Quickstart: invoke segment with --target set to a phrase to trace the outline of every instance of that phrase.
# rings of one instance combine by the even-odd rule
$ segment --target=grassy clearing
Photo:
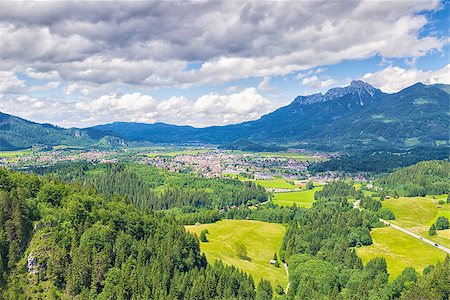
[[[23,156],[29,154],[31,154],[33,150],[31,149],[23,149],[25,150],[7,151],[0,151],[0,158],[11,158]]]
[[[390,280],[394,279],[403,271],[405,267],[414,267],[418,272],[422,272],[425,267],[431,264],[435,264],[439,261],[443,261],[446,256],[445,252],[437,249],[430,245],[423,242],[391,227],[385,227],[383,228],[376,228],[372,230],[371,234],[373,241],[372,245],[359,248],[356,249],[357,253],[361,258],[365,264],[370,260],[376,257],[384,257],[387,263],[388,271],[391,275]]]
[[[450,204],[445,204],[439,205],[438,202],[441,199],[446,199],[446,195],[440,195],[434,199],[431,197],[401,197],[398,199],[390,199],[383,201],[383,207],[387,207],[392,210],[397,219],[391,222],[405,228],[417,234],[425,237],[446,247],[450,247],[450,238],[445,231],[439,231],[437,236],[430,237],[428,234],[429,227],[435,222],[438,216],[445,216],[450,219]]]
[[[323,187],[316,187],[310,190],[305,190],[297,192],[279,193],[274,194],[274,196],[272,200],[274,204],[282,206],[291,206],[295,203],[297,207],[303,207],[310,208],[314,201],[314,196],[315,192],[321,190]]]
[[[204,224],[196,226],[186,226],[187,231],[198,234],[204,229],[208,229],[209,233],[207,236],[209,242],[201,243],[201,249],[205,254],[209,262],[217,260],[221,260],[228,265],[232,265],[252,275],[256,284],[263,278],[271,281],[274,288],[278,283],[285,288],[287,284],[287,277],[283,266],[277,268],[269,264],[274,254],[278,252],[285,232],[285,226],[278,224],[246,220],[223,220],[216,223],[210,224]],[[236,242],[242,242],[245,246],[250,260],[244,260],[237,257],[235,247]]]
[[[255,180],[256,183],[266,188],[271,188],[290,189],[297,189],[299,188],[295,185],[289,182],[285,179],[281,177],[274,177],[273,179],[267,180]]]

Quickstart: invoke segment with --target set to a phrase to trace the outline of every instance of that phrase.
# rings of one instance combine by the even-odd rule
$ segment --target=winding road
[[[450,255],[450,249],[430,240],[429,240],[410,231],[397,225],[393,224],[390,222],[380,218],[379,220],[382,222],[386,225],[390,226],[395,229],[407,234],[421,241],[429,244],[435,247],[436,248],[446,252]],[[353,203],[353,207],[357,209],[361,210],[360,205],[360,200],[358,200]]]

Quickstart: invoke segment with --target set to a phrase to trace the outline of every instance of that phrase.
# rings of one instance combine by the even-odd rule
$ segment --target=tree
[[[273,292],[272,287],[270,282],[262,278],[257,287],[256,295],[256,299],[259,300],[271,300],[273,295]]]
[[[247,260],[249,259],[247,255],[247,253],[246,246],[241,242],[236,242],[235,245],[235,250],[237,257],[241,258],[239,259]]]
[[[313,180],[312,182],[311,180],[307,182],[306,188],[309,190],[313,189],[314,187],[314,185]]]
[[[435,224],[432,224],[432,225],[429,230],[429,232],[428,232],[430,236],[435,236],[437,234]]]
[[[283,288],[279,283],[276,287],[276,293],[279,295],[283,295],[285,292]]]
[[[378,217],[383,219],[386,220],[395,220],[395,216],[392,211],[388,208],[383,207],[379,209],[377,213]]]
[[[201,242],[208,242],[206,234],[209,232],[207,231],[209,230],[205,229],[201,231],[200,236],[200,238],[199,236]]]
[[[435,224],[436,224],[436,229],[438,230],[442,230],[449,229],[449,221],[446,217],[442,216],[439,216]]]

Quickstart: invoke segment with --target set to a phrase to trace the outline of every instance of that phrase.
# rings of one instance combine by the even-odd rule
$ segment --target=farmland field
[[[372,230],[371,234],[374,244],[356,249],[357,253],[361,258],[365,264],[371,259],[378,257],[383,257],[386,259],[389,275],[391,273],[390,280],[394,279],[402,272],[405,267],[411,267],[415,268],[417,272],[421,273],[425,267],[431,264],[435,265],[439,261],[443,261],[446,256],[445,252],[435,248],[431,245],[424,243],[419,240],[391,227],[386,227],[382,228],[376,228]]]
[[[272,198],[273,203],[282,206],[291,206],[295,203],[297,207],[303,207],[310,208],[314,201],[314,193],[317,191],[322,189],[322,187],[316,187],[310,190],[305,190],[297,192],[275,193],[273,199]]]
[[[445,216],[450,219],[450,204],[436,204],[440,199],[445,200],[448,195],[442,195],[435,198],[429,197],[401,197],[398,199],[389,199],[382,202],[383,207],[386,207],[392,210],[396,218],[392,223],[402,227],[445,246],[450,248],[450,230],[437,231],[438,235],[430,237],[428,234],[429,227],[435,222],[438,216]]]
[[[210,224],[203,224],[196,226],[186,226],[187,231],[198,234],[204,229],[208,229],[209,233],[207,236],[208,242],[205,243],[201,242],[201,251],[204,252],[207,258],[210,263],[216,260],[221,260],[228,265],[232,265],[250,274],[254,277],[256,285],[262,278],[270,280],[274,289],[278,283],[285,288],[287,284],[287,277],[283,266],[277,268],[269,264],[269,260],[273,259],[274,253],[278,253],[285,231],[284,225],[256,221],[244,220],[223,220],[216,223]],[[235,246],[237,242],[242,242],[246,248],[249,260],[240,259],[236,254]]]

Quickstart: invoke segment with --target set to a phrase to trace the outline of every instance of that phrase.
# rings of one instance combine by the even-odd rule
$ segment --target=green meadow
[[[450,204],[438,204],[438,200],[446,200],[447,195],[439,195],[434,200],[431,196],[423,197],[401,197],[397,199],[389,199],[382,202],[383,207],[391,209],[396,217],[396,219],[392,221],[392,223],[402,227],[427,238],[446,247],[450,247],[450,230],[441,230],[437,232],[437,236],[430,237],[428,234],[429,227],[434,223],[439,216],[445,216],[450,219]]]
[[[269,280],[274,288],[279,284],[285,289],[288,280],[283,266],[277,267],[270,265],[269,261],[273,259],[274,253],[278,253],[285,231],[285,227],[280,224],[246,220],[222,220],[215,223],[187,226],[186,231],[200,235],[201,230],[208,229],[209,233],[207,236],[208,242],[201,242],[201,251],[206,254],[207,259],[210,263],[216,260],[221,260],[226,264],[234,266],[252,275],[256,284],[263,278]],[[242,259],[237,256],[236,251],[236,243],[243,243],[247,251],[248,259]]]
[[[0,158],[13,158],[23,156],[29,154],[31,154],[33,150],[31,149],[23,149],[25,150],[7,151],[0,151]]]
[[[281,177],[273,177],[273,179],[267,180],[255,180],[256,183],[266,188],[271,188],[290,189],[296,189],[300,188],[291,183],[287,180],[280,176]]]
[[[385,227],[381,228],[376,228],[372,230],[371,234],[374,244],[356,249],[358,256],[362,258],[363,264],[376,257],[383,257],[386,259],[390,281],[394,279],[403,271],[405,267],[413,267],[417,272],[421,273],[425,267],[431,264],[435,265],[438,261],[442,261],[446,258],[446,253],[434,247],[391,227]]]
[[[315,187],[314,189],[308,190],[304,190],[296,192],[279,193],[275,193],[272,199],[273,203],[277,205],[284,206],[291,206],[295,203],[297,207],[301,207],[310,208],[314,201],[314,196],[315,192],[321,190],[323,187]]]

